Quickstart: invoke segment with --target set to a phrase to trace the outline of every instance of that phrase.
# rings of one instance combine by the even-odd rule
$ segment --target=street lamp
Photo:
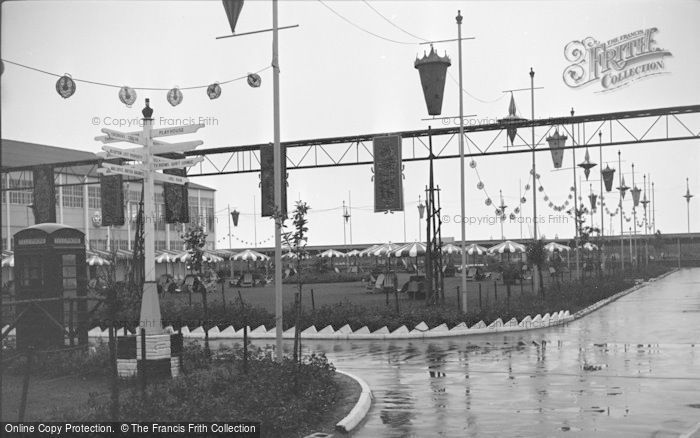
[[[505,211],[507,207],[504,203],[504,200],[502,194],[502,190],[499,190],[500,198],[501,202],[499,207],[496,211],[497,216],[499,216],[501,227],[501,239],[505,241],[505,237],[503,231],[503,223],[506,218],[506,216]]]

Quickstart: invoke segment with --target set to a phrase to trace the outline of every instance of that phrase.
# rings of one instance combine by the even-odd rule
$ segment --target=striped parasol
[[[526,250],[525,246],[518,243],[507,240],[487,249],[489,250],[487,251],[492,254],[499,253],[497,254],[510,253],[525,252]]]
[[[552,253],[556,251],[562,252],[563,251],[569,251],[570,249],[568,246],[560,244],[556,242],[551,242],[545,245],[544,244],[544,248],[547,252]]]
[[[441,251],[444,254],[452,255],[453,254],[461,254],[462,251],[460,247],[455,245],[451,243],[449,243],[442,246]]]
[[[346,254],[336,250],[332,249],[328,249],[328,250],[322,252],[322,253],[318,254],[318,257],[323,258],[335,258],[346,257]]]
[[[233,260],[252,261],[262,261],[269,260],[270,257],[258,252],[248,249],[234,255],[231,257]]]
[[[420,242],[415,242],[404,245],[393,251],[392,255],[396,257],[416,257],[420,255],[424,255],[426,252],[426,245]]]
[[[486,248],[477,244],[471,244],[466,246],[466,253],[469,255],[483,255],[490,251]]]

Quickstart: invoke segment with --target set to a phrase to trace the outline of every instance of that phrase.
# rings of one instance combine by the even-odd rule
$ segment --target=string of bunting
[[[247,241],[239,238],[236,236],[232,234],[225,234],[224,236],[217,240],[218,243],[225,242],[229,236],[233,239],[247,246],[254,245],[261,245],[266,243],[274,239],[274,234],[263,240],[256,242]]]
[[[119,88],[118,97],[120,101],[130,108],[134,104],[137,99],[137,95],[136,90],[161,91],[167,91],[166,99],[172,106],[176,106],[183,102],[184,96],[182,90],[206,89],[207,96],[212,100],[220,97],[222,93],[221,85],[245,79],[250,87],[257,88],[261,86],[261,76],[258,74],[272,67],[271,66],[261,69],[253,73],[248,73],[247,75],[222,82],[215,82],[208,85],[202,85],[180,88],[177,85],[171,88],[145,87],[132,87],[125,85],[121,86],[82,79],[74,78],[68,73],[61,75],[11,61],[3,59],[2,71],[6,62],[13,65],[45,74],[58,77],[55,87],[57,93],[62,97],[66,99],[75,94],[77,87],[75,82],[81,82],[89,84],[115,88]]]

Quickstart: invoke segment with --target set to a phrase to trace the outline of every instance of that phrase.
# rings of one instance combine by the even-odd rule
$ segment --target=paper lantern
[[[123,86],[119,92],[119,97],[120,101],[130,108],[136,100],[137,96],[136,92],[131,88],[127,86]]]
[[[487,198],[485,202],[486,205],[489,206],[492,204],[492,200],[489,198]]]
[[[418,70],[425,99],[429,115],[440,115],[441,113],[447,69],[452,64],[448,56],[440,57],[431,45],[430,53],[419,59],[414,62],[414,67]]]
[[[556,129],[554,135],[546,138],[546,140],[549,144],[550,150],[552,157],[554,167],[558,169],[561,168],[563,160],[565,142],[569,138],[565,135],[560,135]]]
[[[477,188],[480,190],[484,188],[484,186],[483,182],[480,181],[479,183],[478,181]]]
[[[613,181],[613,177],[616,169],[612,169],[607,165],[606,164],[606,168],[601,171],[606,191],[607,192],[611,192],[612,188]]]
[[[590,157],[589,153],[588,148],[586,150],[584,162],[578,164],[578,166],[583,168],[584,169],[584,173],[586,177],[587,181],[590,173],[590,169],[596,166],[597,164],[590,161]]]
[[[476,168],[477,164],[474,160],[471,160],[470,163],[470,167],[472,168]]]
[[[210,99],[215,99],[221,96],[221,88],[219,84],[218,83],[214,83],[210,85],[209,85],[207,89],[207,94]]]
[[[76,85],[69,74],[66,74],[59,79],[56,84],[56,90],[60,96],[66,99],[70,97],[75,93],[76,89]]]
[[[527,201],[525,197],[522,197],[521,199],[521,203],[526,203],[526,201]]]
[[[261,83],[261,78],[258,74],[252,73],[250,73],[247,78],[247,81],[250,87],[256,88],[260,87]]]
[[[183,94],[182,93],[177,86],[176,86],[168,92],[167,96],[167,100],[172,106],[176,106],[182,103],[183,98]]]

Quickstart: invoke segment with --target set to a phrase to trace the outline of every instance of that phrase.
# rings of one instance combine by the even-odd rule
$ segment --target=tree
[[[546,259],[546,251],[544,247],[544,242],[541,240],[536,240],[538,241],[528,243],[526,247],[526,254],[528,261],[534,264],[537,268],[539,279],[540,290],[539,292],[544,299],[544,289],[543,284],[542,269]]]
[[[297,318],[295,326],[294,351],[293,356],[295,360],[301,361],[300,321],[301,317],[301,301],[303,285],[303,281],[302,260],[308,256],[308,252],[305,250],[308,239],[306,235],[308,231],[306,216],[310,208],[304,201],[297,201],[292,216],[293,231],[282,232],[281,236],[283,240],[289,247],[292,254],[294,254],[294,262],[296,273],[297,286],[298,290],[295,302]],[[276,208],[273,217],[282,229],[286,228],[285,222],[288,217],[281,215]]]
[[[209,350],[208,330],[209,328],[207,298],[207,292],[202,275],[202,265],[204,257],[203,247],[205,246],[207,235],[201,225],[196,225],[189,228],[181,237],[185,245],[187,251],[191,256],[187,268],[196,272],[197,281],[193,285],[202,295],[202,300],[204,315],[204,321],[201,323],[205,331],[205,351],[208,356]],[[191,291],[190,292],[190,304],[191,302]]]

